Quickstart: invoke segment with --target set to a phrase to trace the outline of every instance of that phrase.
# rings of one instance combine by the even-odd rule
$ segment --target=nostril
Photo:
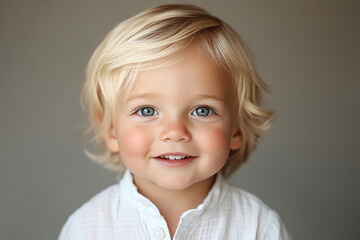
[[[169,130],[171,131],[163,131],[160,136],[160,139],[163,141],[176,141],[174,142],[181,141],[189,141],[191,138],[191,136],[189,132],[185,130],[186,131],[173,130]]]

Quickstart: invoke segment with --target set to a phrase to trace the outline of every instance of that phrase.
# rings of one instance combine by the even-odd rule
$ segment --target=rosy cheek
[[[221,128],[215,128],[213,129],[206,129],[208,130],[204,132],[202,139],[203,144],[201,145],[205,148],[204,151],[208,152],[214,156],[217,161],[226,160],[229,152],[229,147],[230,142],[228,134]]]
[[[122,134],[119,139],[121,139],[119,150],[120,155],[124,162],[131,161],[135,161],[140,158],[144,158],[146,155],[146,150],[149,150],[151,142],[151,135],[148,129],[140,127],[125,126],[123,130]]]

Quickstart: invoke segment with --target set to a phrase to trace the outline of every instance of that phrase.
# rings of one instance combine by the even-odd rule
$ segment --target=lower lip
[[[196,157],[192,157],[183,159],[175,160],[170,160],[159,158],[152,158],[154,159],[160,163],[166,166],[171,167],[180,167],[185,166],[191,163]]]

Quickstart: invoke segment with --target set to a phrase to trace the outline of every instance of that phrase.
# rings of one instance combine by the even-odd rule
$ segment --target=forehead
[[[229,74],[218,66],[209,56],[199,51],[192,51],[185,56],[181,61],[157,68],[156,67],[156,63],[153,63],[154,69],[139,72],[138,78],[130,94],[129,99],[135,96],[149,93],[158,94],[186,95],[193,94],[212,95],[226,99],[234,89]]]

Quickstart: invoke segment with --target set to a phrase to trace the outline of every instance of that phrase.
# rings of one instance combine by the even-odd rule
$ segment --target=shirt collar
[[[119,183],[122,193],[122,197],[126,198],[129,203],[133,203],[136,208],[149,214],[155,216],[161,216],[161,215],[157,207],[148,199],[144,196],[139,193],[137,188],[133,181],[133,177],[131,171],[127,170]],[[224,179],[220,171],[216,176],[215,182],[213,186],[209,192],[203,203],[202,203],[195,209],[190,209],[183,214],[184,218],[186,215],[197,216],[201,215],[206,209],[214,209],[218,208],[228,192],[229,188],[228,183]]]

